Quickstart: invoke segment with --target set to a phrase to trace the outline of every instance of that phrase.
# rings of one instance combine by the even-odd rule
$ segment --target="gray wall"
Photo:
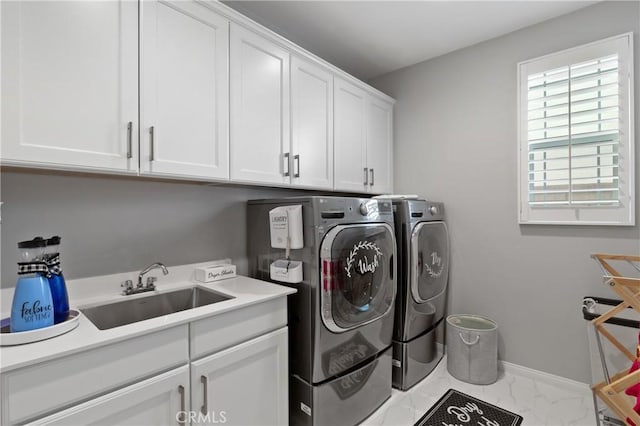
[[[640,227],[519,226],[517,222],[517,150],[516,71],[517,62],[628,31],[634,31],[635,66],[636,153],[640,152],[637,141],[640,130],[639,112],[640,2],[603,2],[588,8],[374,79],[373,85],[397,99],[395,114],[395,187],[397,193],[417,193],[434,200],[444,201],[451,234],[452,256],[449,303],[451,312],[484,314],[497,320],[500,332],[499,355],[504,360],[584,382],[590,382],[586,325],[580,313],[581,297],[588,295],[613,296],[601,283],[599,268],[589,255],[596,252],[635,254],[640,252]],[[636,164],[637,188],[636,200],[640,200],[640,167]]]
[[[2,219],[1,230],[1,287],[15,286],[17,253],[16,242],[38,235],[47,236],[55,234],[62,236],[62,259],[65,276],[69,279],[138,270],[155,261],[161,261],[169,266],[230,257],[239,267],[239,272],[246,273],[246,200],[256,198],[300,195],[307,192],[293,190],[231,186],[217,186],[180,182],[152,181],[136,178],[65,175],[49,173],[3,172],[1,176]]]

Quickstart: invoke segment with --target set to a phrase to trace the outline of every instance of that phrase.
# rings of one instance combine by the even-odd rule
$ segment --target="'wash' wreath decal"
[[[384,255],[376,244],[368,241],[359,241],[352,249],[346,261],[346,265],[345,270],[349,278],[351,278],[351,270],[354,269],[362,275],[368,272],[375,272],[375,271],[379,265],[379,259]],[[357,255],[360,250],[367,250],[373,252],[373,259],[369,260],[365,253],[358,261],[356,267],[353,266]]]

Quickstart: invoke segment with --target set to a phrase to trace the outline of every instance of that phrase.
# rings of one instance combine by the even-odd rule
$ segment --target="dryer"
[[[291,425],[353,425],[359,423],[376,410],[391,394],[391,347],[393,330],[396,286],[396,248],[391,201],[340,197],[302,197],[281,199],[253,200],[248,202],[248,250],[250,276],[296,288],[297,292],[288,298],[290,400],[289,421]],[[285,259],[286,253],[283,248],[273,248],[270,233],[269,213],[281,207],[302,206],[303,243],[290,250],[290,259]],[[273,273],[273,265],[288,265],[290,260],[296,269],[301,263],[302,275],[292,274],[287,278]]]
[[[444,355],[444,337],[446,297],[449,267],[449,241],[447,228],[444,219],[444,207],[442,203],[413,199],[393,200],[394,218],[398,258],[398,291],[396,299],[395,321],[393,343],[393,386],[402,390],[407,390],[428,375]]]

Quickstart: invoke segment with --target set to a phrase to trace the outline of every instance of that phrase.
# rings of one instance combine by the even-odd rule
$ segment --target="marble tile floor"
[[[404,393],[394,389],[391,398],[361,424],[367,426],[412,426],[448,389],[452,388],[523,416],[522,426],[596,426],[592,394],[588,386],[570,381],[564,382],[546,374],[531,374],[532,370],[506,367],[506,371],[500,371],[498,381],[493,384],[484,386],[469,384],[453,378],[447,371],[445,357],[428,377]]]

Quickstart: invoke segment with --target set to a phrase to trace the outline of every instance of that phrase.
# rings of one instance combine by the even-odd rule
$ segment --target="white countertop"
[[[11,370],[123,340],[197,320],[295,293],[296,289],[242,276],[209,283],[202,283],[194,280],[193,273],[195,267],[211,265],[216,262],[206,262],[168,268],[170,273],[164,277],[159,269],[152,271],[145,276],[157,276],[156,291],[126,296],[121,295],[120,283],[127,279],[136,280],[138,271],[113,275],[72,280],[67,282],[70,304],[72,310],[103,303],[131,299],[193,286],[200,286],[233,297],[232,299],[106,330],[100,330],[82,314],[80,314],[79,325],[68,333],[42,341],[16,346],[0,347],[0,372],[5,373]],[[3,289],[0,293],[3,318],[8,317],[14,289]]]

